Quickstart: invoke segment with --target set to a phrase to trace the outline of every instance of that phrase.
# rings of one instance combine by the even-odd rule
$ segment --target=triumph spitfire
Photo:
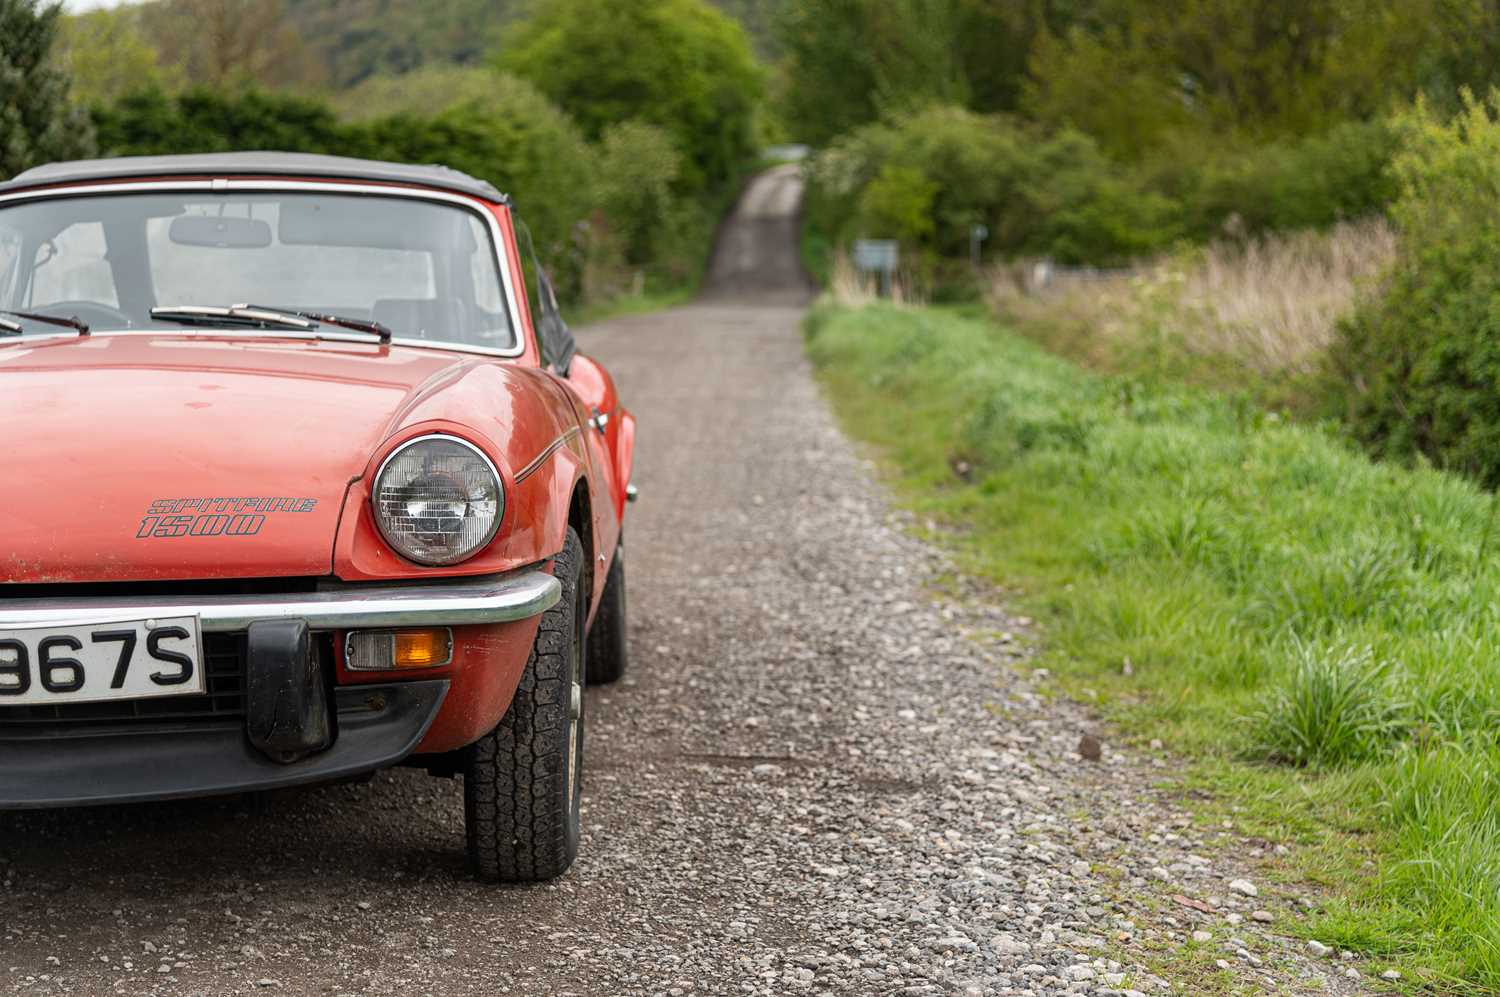
[[[578,351],[513,205],[488,183],[445,168],[291,154],[246,153],[68,162],[33,169],[0,186],[0,405],[10,486],[0,527],[0,809],[45,808],[228,794],[351,778],[399,764],[463,779],[468,859],[483,880],[532,882],[564,873],[578,851],[584,739],[584,683],[616,680],[626,667],[623,516],[630,488],[635,425],[603,367]]]

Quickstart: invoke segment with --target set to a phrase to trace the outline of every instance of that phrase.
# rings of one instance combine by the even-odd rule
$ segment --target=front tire
[[[626,598],[624,548],[622,543],[617,548],[588,638],[587,665],[587,684],[608,684],[618,680],[625,674],[627,663],[626,628]]]
[[[579,843],[584,732],[582,681],[587,672],[584,630],[587,608],[581,579],[584,561],[583,547],[576,533],[569,528],[563,549],[554,560],[554,573],[563,587],[559,602],[543,614],[529,659],[509,709],[495,729],[468,748],[463,774],[468,858],[477,877],[490,882],[538,882],[564,874],[576,857]]]

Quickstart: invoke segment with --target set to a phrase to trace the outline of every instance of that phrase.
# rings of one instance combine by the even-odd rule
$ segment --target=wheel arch
[[[574,484],[568,506],[567,523],[579,536],[583,549],[585,569],[582,573],[583,582],[587,588],[587,595],[591,606],[594,586],[595,546],[592,500],[586,477],[580,475]]]

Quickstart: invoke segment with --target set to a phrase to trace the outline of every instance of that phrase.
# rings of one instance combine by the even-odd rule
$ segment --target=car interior
[[[489,228],[475,211],[421,198],[285,192],[208,195],[195,191],[178,193],[128,193],[71,197],[62,211],[57,201],[22,202],[0,209],[0,307],[78,318],[99,330],[162,326],[150,313],[157,307],[251,304],[279,310],[327,313],[380,323],[399,337],[505,349],[516,342]]]

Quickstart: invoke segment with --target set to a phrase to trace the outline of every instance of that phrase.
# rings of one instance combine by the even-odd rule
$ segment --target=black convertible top
[[[49,185],[163,177],[217,177],[264,176],[309,177],[389,183],[410,183],[479,197],[494,201],[508,201],[507,197],[488,182],[441,165],[415,165],[314,154],[275,152],[231,152],[207,154],[123,157],[51,163],[28,170],[0,185],[0,194]]]

